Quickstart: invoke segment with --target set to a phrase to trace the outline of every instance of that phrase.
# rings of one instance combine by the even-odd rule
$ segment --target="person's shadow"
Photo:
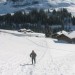
[[[28,66],[33,64],[20,64],[20,66]]]
[[[24,64],[27,65],[33,65],[31,64]]]

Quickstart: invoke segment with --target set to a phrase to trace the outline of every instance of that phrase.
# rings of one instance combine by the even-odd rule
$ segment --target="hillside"
[[[53,41],[57,41],[57,40],[49,38],[41,37],[42,38],[38,37],[32,37],[26,36],[22,33],[16,31],[4,30],[0,30],[0,75],[74,75],[75,73],[75,45],[71,44],[56,43]],[[32,50],[34,50],[37,54],[36,60],[37,60],[35,65],[31,65],[30,66],[31,62],[30,56],[29,56]]]

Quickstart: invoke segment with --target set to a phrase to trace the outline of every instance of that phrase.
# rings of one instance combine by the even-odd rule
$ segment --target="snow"
[[[69,37],[71,38],[75,38],[75,31],[71,31],[73,32],[69,33]]]
[[[23,34],[25,33],[22,33],[16,31],[4,30],[0,30],[0,75],[75,75],[75,70],[74,72],[75,68],[75,45],[73,44],[68,44],[56,43],[54,42],[56,39],[41,37],[30,37]],[[31,60],[29,54],[30,54],[33,49],[35,51],[37,55],[36,60],[36,64],[34,65],[24,65],[27,64],[31,64]],[[11,34],[14,33],[15,35]],[[21,37],[20,35],[21,34]]]
[[[75,31],[67,32],[63,30],[64,31],[57,32],[58,36],[59,35],[63,34],[72,39],[75,38]]]
[[[64,35],[68,35],[68,32],[67,32],[63,30],[56,33],[59,35],[64,34]]]
[[[30,32],[27,32],[31,30],[29,28],[26,33],[26,31],[21,32],[15,31],[10,31],[12,30],[8,31],[10,30],[5,30],[1,29],[0,31],[6,33],[11,34],[17,36],[27,36],[34,37],[32,36],[37,37],[45,37],[45,34],[44,33],[40,33]],[[26,29],[21,29],[24,30]]]

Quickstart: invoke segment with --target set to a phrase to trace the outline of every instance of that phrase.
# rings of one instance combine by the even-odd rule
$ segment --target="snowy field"
[[[32,37],[26,36],[22,33],[15,31],[0,30],[0,75],[75,75],[75,46],[74,44],[70,44],[56,43],[53,41],[57,41],[57,40],[49,38],[41,37]],[[34,65],[29,65],[31,64],[31,60],[30,56],[29,56],[32,50],[34,50],[35,51],[37,55],[36,64]]]

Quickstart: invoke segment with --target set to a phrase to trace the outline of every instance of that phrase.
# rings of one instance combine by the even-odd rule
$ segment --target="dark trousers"
[[[36,59],[34,58],[32,58],[32,64],[35,64],[36,63]]]

